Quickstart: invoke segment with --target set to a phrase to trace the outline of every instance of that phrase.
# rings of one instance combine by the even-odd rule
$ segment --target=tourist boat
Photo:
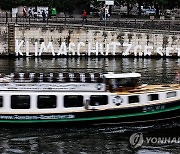
[[[45,124],[57,124],[61,126],[68,125],[72,126],[77,125],[86,125],[84,126],[107,124],[122,124],[139,123],[160,121],[174,119],[178,118],[180,115],[180,84],[158,85],[154,85],[140,84],[141,73],[126,73],[116,74],[111,72],[107,73],[61,73],[57,72],[51,73],[29,73],[12,73],[8,75],[0,74],[0,124]]]

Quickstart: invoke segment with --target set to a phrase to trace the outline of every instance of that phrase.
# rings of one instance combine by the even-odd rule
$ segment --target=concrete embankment
[[[90,26],[56,25],[44,25],[40,24],[32,25],[20,25],[11,24],[7,25],[0,25],[0,34],[1,32],[0,41],[0,51],[1,55],[5,55],[24,56],[86,56],[118,56],[116,55],[123,56],[167,56],[180,57],[180,32],[176,31],[153,30],[145,29],[134,29],[132,28],[126,29],[114,27],[102,27]]]

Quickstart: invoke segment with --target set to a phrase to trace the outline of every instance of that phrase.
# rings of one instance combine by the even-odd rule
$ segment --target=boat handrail
[[[11,73],[11,75],[7,75],[9,80],[7,81],[16,82],[61,82],[59,83],[66,82],[78,82],[95,83],[103,83],[104,81],[104,77],[102,73],[67,73],[68,72],[60,73],[36,73],[33,72],[29,73]],[[1,78],[0,79],[0,83],[1,81],[3,82],[5,81],[6,75]]]

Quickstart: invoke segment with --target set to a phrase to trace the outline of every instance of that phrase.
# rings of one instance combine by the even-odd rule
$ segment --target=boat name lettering
[[[34,87],[38,87],[36,86],[41,87],[49,86],[58,87],[71,87],[69,86],[78,87],[86,87],[86,85],[82,84],[77,83],[79,84],[71,84],[73,83],[69,84],[48,84],[50,83],[46,84],[41,83],[39,84],[28,84],[28,85],[29,86]],[[15,86],[17,86],[22,87],[27,86],[27,85],[27,84],[15,84]]]
[[[33,116],[29,115],[21,115],[23,116],[19,115],[0,115],[0,119],[11,120],[41,120],[56,119],[71,119],[75,118],[75,115],[74,115],[68,114],[70,115],[31,115]]]
[[[8,83],[6,84],[1,84],[1,85],[0,89],[9,90],[40,90],[67,90],[65,91],[72,90],[80,90],[85,91],[89,90],[92,91],[105,91],[105,84],[99,83],[90,83],[92,84],[86,83],[57,83],[59,84],[51,83],[25,83],[27,84],[21,83]]]
[[[154,106],[146,106],[143,108],[143,112],[147,112],[160,110],[165,109],[165,105],[158,105]]]

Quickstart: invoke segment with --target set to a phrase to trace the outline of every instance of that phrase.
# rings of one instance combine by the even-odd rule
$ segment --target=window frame
[[[0,96],[0,107],[1,109],[4,105],[4,98],[1,94]]]
[[[31,107],[31,99],[30,95],[11,95],[11,98],[10,101],[11,99],[10,104],[11,109],[30,109]],[[19,104],[19,103],[20,98],[18,101],[18,97],[26,97],[28,98],[23,101],[26,101],[28,101],[28,103],[27,107],[23,107],[23,105],[21,108],[21,105],[22,104]],[[16,101],[15,98],[12,97],[16,97]],[[22,101],[24,100],[22,99],[21,101]],[[18,104],[13,104],[16,103]],[[23,103],[21,102],[20,102],[21,103]],[[18,107],[15,107],[16,106]]]
[[[84,107],[84,96],[82,95],[64,95],[63,100],[63,104],[64,108],[73,108],[76,107],[74,108],[80,107]],[[67,103],[67,99],[70,99],[67,97],[78,97],[78,100],[79,98],[81,102],[80,103],[78,102],[80,104],[73,103],[69,101],[73,101],[72,100],[68,101],[70,103]],[[76,99],[75,101],[77,101]]]
[[[37,98],[37,108],[40,109],[53,109],[57,108],[57,96],[55,95],[38,95]],[[48,97],[50,98],[46,98],[47,99],[50,99],[50,102],[53,104],[50,104],[53,106],[48,107],[46,106],[48,105],[46,101],[46,104],[45,102],[43,107],[42,105],[43,103],[45,101],[41,102],[38,102],[43,100],[39,100],[40,98],[40,97]],[[44,98],[43,98],[40,99],[46,99],[45,98]],[[55,107],[52,107],[54,106],[55,104]],[[38,104],[41,103],[42,103],[42,104]],[[52,98],[53,97],[55,98]]]
[[[155,94],[148,94],[148,102],[157,101],[159,100],[159,94],[153,93]],[[152,99],[152,95],[154,98],[156,94],[158,97],[158,99]],[[150,98],[151,96],[151,100]]]
[[[106,95],[90,95],[89,101],[90,99],[89,105],[92,106],[97,106],[108,105],[108,96]],[[101,96],[105,97],[107,97],[102,99],[106,99],[106,103],[101,103],[103,104],[99,103],[97,104],[99,105],[91,105],[94,104],[90,101],[92,101],[92,97],[98,97],[98,96],[101,97],[99,96],[103,97]],[[101,98],[99,98],[99,99],[100,99]]]
[[[128,98],[128,104],[140,103],[140,96],[138,95],[129,95]],[[138,101],[132,102],[130,102],[130,97],[137,97],[138,99]]]
[[[177,91],[171,91],[166,93],[166,97],[167,99],[174,98],[177,96]],[[176,95],[172,96],[171,94],[174,93]],[[170,94],[170,95],[169,97],[168,94]]]

